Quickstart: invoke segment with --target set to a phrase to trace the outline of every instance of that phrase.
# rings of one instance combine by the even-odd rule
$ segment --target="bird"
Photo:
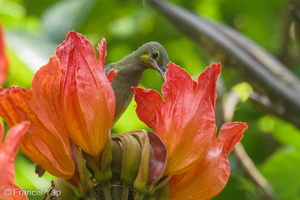
[[[166,73],[167,69],[167,65],[169,61],[168,55],[165,49],[160,43],[152,41],[144,44],[137,49],[137,50],[126,56],[121,60],[117,62],[109,64],[105,66],[105,74],[107,74],[112,70],[116,70],[117,74],[114,78],[111,84],[113,90],[115,95],[116,103],[115,113],[112,125],[113,126],[118,120],[125,111],[129,105],[133,97],[134,93],[131,88],[132,86],[137,87],[142,79],[143,74],[146,69],[153,69],[159,72],[164,81],[166,81],[165,71]]]

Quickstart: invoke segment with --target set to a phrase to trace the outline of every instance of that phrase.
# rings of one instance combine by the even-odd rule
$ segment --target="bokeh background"
[[[7,47],[10,60],[10,72],[4,87],[16,85],[29,89],[34,72],[47,63],[50,56],[54,54],[55,49],[64,39],[68,31],[73,30],[84,34],[91,43],[95,45],[104,37],[107,41],[107,63],[118,61],[128,54],[137,49],[140,45],[149,41],[158,41],[165,47],[169,55],[170,60],[184,68],[195,78],[212,62],[217,62],[207,55],[205,48],[196,44],[177,29],[161,14],[141,0],[14,0],[0,0],[0,20],[4,27]],[[262,0],[258,1],[248,0],[199,0],[195,1],[181,0],[168,0],[171,2],[204,17],[230,26],[259,44],[269,52],[277,57],[296,74],[300,75],[299,43],[296,39],[290,11],[291,5],[288,0]],[[255,107],[245,99],[240,103],[236,109],[233,121],[243,121],[249,125],[242,142],[247,152],[261,173],[271,185],[279,198],[285,200],[300,200],[300,132],[293,125],[275,117],[267,114]],[[261,191],[240,166],[233,155],[230,155],[231,177],[225,189],[214,199],[227,200],[253,200],[266,199]],[[16,182],[24,189],[44,189],[48,188],[53,177],[47,173],[43,178],[39,178],[34,173],[34,164],[20,151],[16,160]],[[134,101],[114,128],[113,133],[119,133],[147,127],[135,116]],[[144,74],[142,82],[140,86],[160,90],[162,80],[157,72],[149,70]],[[222,75],[226,87],[230,89],[243,81],[233,69],[223,66]],[[29,199],[41,199],[33,195]]]

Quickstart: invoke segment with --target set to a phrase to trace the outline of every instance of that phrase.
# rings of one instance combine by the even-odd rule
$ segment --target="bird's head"
[[[154,69],[158,71],[160,73],[164,80],[166,80],[165,75],[166,70],[167,72],[167,65],[169,61],[169,59],[167,53],[165,49],[160,43],[156,42],[149,42],[144,44],[135,52],[137,52],[139,56],[139,60],[142,66],[147,69],[148,68]]]

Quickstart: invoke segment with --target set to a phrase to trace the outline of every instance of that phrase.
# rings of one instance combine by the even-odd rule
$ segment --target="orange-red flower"
[[[215,107],[216,93],[215,91],[217,78],[220,72],[220,65],[217,64],[207,70],[199,76],[198,83],[192,80],[188,73],[171,62],[167,74],[167,82],[163,85],[162,90],[164,101],[156,91],[152,90],[146,90],[139,88],[134,88],[135,94],[135,99],[137,103],[137,113],[140,119],[150,127],[155,130],[157,134],[163,141],[168,151],[168,164],[165,173],[167,175],[172,175],[182,173],[188,170],[199,161],[205,157],[210,147],[215,136],[216,128],[214,111]]]
[[[5,47],[4,36],[2,24],[0,22],[0,85],[3,85],[6,79],[7,74],[8,70],[8,59],[5,51]]]
[[[0,123],[0,177],[0,199],[7,200],[23,200],[28,199],[23,193],[21,189],[14,182],[14,160],[17,153],[19,143],[22,137],[28,129],[29,125],[28,123],[19,124],[11,128],[7,135],[5,142],[2,142],[4,138],[4,130],[3,125],[4,124]]]
[[[173,175],[169,181],[170,189],[170,199],[174,200],[178,199],[209,199],[215,196],[223,189],[227,182],[230,170],[228,160],[228,155],[234,146],[242,137],[243,132],[247,129],[247,125],[243,123],[228,123],[223,125],[218,138],[216,138],[215,112],[216,96],[216,83],[221,67],[220,63],[213,64],[198,76],[198,82],[193,81],[187,72],[170,62],[166,76],[167,80],[162,89],[164,100],[155,90],[147,90],[139,88],[133,88],[137,105],[137,113],[140,119],[150,127],[155,130],[166,146],[168,152],[167,167],[164,175]]]
[[[67,36],[65,41],[56,49],[56,55],[51,57],[48,63],[37,71],[33,79],[31,86],[31,90],[25,90],[18,87],[13,87],[0,91],[0,116],[4,117],[10,126],[24,120],[30,121],[31,125],[29,130],[22,140],[20,147],[31,159],[53,175],[64,178],[70,178],[73,174],[75,169],[70,148],[69,137],[80,147],[86,152],[94,157],[99,157],[106,141],[114,114],[115,102],[114,94],[109,81],[104,72],[104,62],[106,54],[105,39],[98,45],[99,55],[97,60],[92,45],[81,35],[75,32],[71,31]]]

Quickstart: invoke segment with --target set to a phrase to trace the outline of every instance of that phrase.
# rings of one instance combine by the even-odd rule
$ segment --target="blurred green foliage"
[[[0,0],[0,20],[4,25],[10,60],[10,72],[5,88],[15,84],[28,89],[35,70],[44,65],[55,50],[55,47],[63,41],[67,32],[72,29],[84,34],[95,46],[104,36],[107,40],[107,63],[118,61],[144,43],[150,41],[158,41],[165,47],[169,55],[170,60],[184,68],[195,77],[211,62],[203,49],[195,44],[173,27],[164,17],[140,0],[109,0],[105,1],[95,0]],[[234,120],[247,122],[249,126],[242,141],[248,153],[262,173],[274,188],[280,198],[284,200],[300,200],[300,177],[299,173],[300,157],[300,131],[293,126],[274,117],[266,115],[246,101],[240,104],[236,111]],[[285,29],[286,18],[288,11],[288,1],[284,0],[262,1],[245,0],[241,1],[227,0],[203,0],[197,1],[169,0],[176,4],[203,16],[231,26],[255,41],[272,53],[278,55],[281,51]],[[230,180],[225,189],[215,199],[229,200],[236,199],[255,200],[263,199],[262,193],[240,168],[234,157],[230,157],[232,168]],[[23,189],[47,188],[52,177],[48,174],[42,178],[34,178],[34,164],[20,152],[16,161],[16,181]],[[113,132],[118,133],[147,127],[135,116],[134,101],[124,115],[114,128]],[[160,90],[162,80],[156,72],[149,70],[144,75],[141,86]],[[228,89],[238,84],[240,80],[234,72],[223,66],[222,76]],[[299,71],[299,59],[293,63],[293,71]],[[33,196],[29,199],[40,199]]]

